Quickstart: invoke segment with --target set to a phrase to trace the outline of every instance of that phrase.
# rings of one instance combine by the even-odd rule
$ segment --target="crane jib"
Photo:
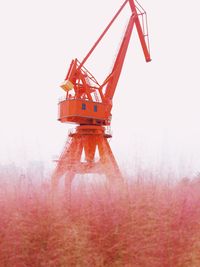
[[[92,125],[100,125],[107,126],[111,124],[111,119],[112,102],[121,73],[129,44],[134,25],[137,31],[143,52],[146,62],[151,61],[149,45],[148,30],[145,10],[140,6],[136,0],[126,0],[119,9],[105,29],[89,51],[83,60],[80,62],[76,59],[72,60],[69,70],[64,82],[61,86],[66,92],[66,98],[59,103],[59,120],[63,122]],[[94,76],[88,71],[84,65],[93,52],[127,4],[130,6],[131,14],[127,27],[118,52],[111,72],[106,77],[102,83],[97,82]]]

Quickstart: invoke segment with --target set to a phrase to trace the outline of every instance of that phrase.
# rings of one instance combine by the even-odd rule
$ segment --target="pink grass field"
[[[1,181],[0,188],[0,267],[63,267],[67,266],[88,267],[102,266],[113,267],[200,267],[200,184],[199,180],[177,182],[176,184],[142,179],[136,179],[128,185],[114,189],[107,185],[78,186],[73,190],[70,203],[65,199],[64,195],[60,193],[53,199],[49,189],[43,185],[33,186],[22,186],[17,182],[11,185]]]

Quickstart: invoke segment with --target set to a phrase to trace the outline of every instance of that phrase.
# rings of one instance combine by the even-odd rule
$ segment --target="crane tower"
[[[120,170],[107,140],[112,137],[111,133],[107,131],[107,127],[110,126],[112,117],[111,112],[113,104],[113,98],[120,76],[134,25],[135,25],[142,48],[146,62],[151,61],[149,47],[148,29],[147,25],[146,12],[136,0],[126,0],[117,12],[84,59],[80,61],[77,59],[72,60],[71,64],[65,79],[61,87],[65,92],[65,98],[59,102],[59,113],[58,120],[63,123],[73,123],[77,125],[68,135],[67,141],[63,151],[60,156],[52,176],[52,188],[56,189],[59,183],[61,177],[65,176],[65,188],[70,190],[72,181],[76,174],[82,174],[91,173],[104,174],[110,182],[123,180]],[[103,82],[99,83],[91,73],[85,66],[86,62],[119,15],[128,3],[131,12],[129,21],[112,69]],[[97,150],[99,153],[99,159],[94,158]],[[84,160],[81,159],[84,150]]]

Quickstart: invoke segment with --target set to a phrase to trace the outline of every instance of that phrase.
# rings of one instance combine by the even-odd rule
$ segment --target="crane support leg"
[[[111,135],[105,132],[105,127],[97,126],[86,125],[76,127],[75,131],[70,133],[68,137],[68,141],[59,159],[55,170],[52,176],[52,190],[55,191],[59,184],[60,179],[65,175],[65,189],[67,194],[70,194],[71,190],[71,185],[74,178],[76,174],[86,174],[90,173],[94,174],[104,174],[107,178],[110,183],[113,184],[113,182],[118,182],[122,183],[123,181],[122,175],[113,154],[108,142],[108,138],[111,138]],[[98,159],[95,158],[96,150],[100,154]],[[84,152],[84,158],[83,155],[83,150]]]

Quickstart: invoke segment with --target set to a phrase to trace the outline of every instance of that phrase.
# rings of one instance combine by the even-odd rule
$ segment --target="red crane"
[[[110,126],[112,117],[111,113],[114,95],[120,76],[130,40],[134,25],[136,26],[137,31],[146,62],[151,61],[149,49],[148,26],[147,28],[146,12],[136,0],[126,0],[120,8],[94,45],[86,56],[81,62],[76,59],[72,60],[70,67],[61,88],[65,90],[66,94],[65,99],[59,102],[59,116],[58,120],[64,123],[74,123],[79,125],[74,130],[69,133],[68,139],[65,147],[58,161],[52,177],[52,187],[56,188],[61,177],[65,175],[66,190],[70,190],[72,180],[76,174],[92,173],[105,174],[109,181],[118,180],[122,180],[122,176],[119,169],[108,142],[108,138],[112,137],[110,133],[106,131],[106,126]],[[86,69],[84,65],[102,39],[108,31],[116,19],[128,3],[131,10],[131,14],[124,36],[111,72],[100,85],[93,75]],[[99,159],[96,161],[95,154],[97,150],[99,153]],[[82,161],[83,150],[86,155]]]

